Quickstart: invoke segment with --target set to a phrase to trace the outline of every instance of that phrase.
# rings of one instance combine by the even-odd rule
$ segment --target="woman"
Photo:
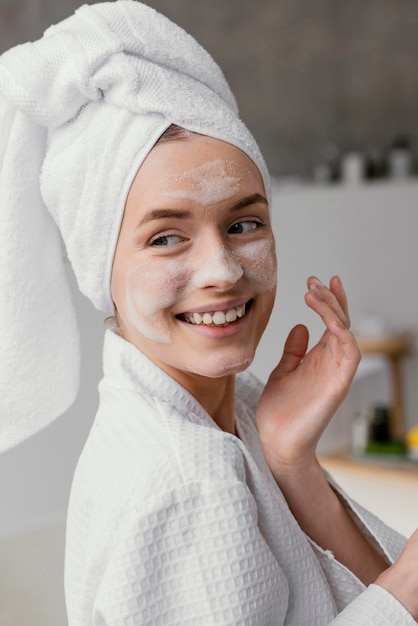
[[[414,624],[418,614],[416,575],[417,535],[406,544],[399,536],[347,498],[323,472],[314,454],[318,439],[348,390],[360,357],[349,327],[347,302],[340,279],[334,276],[328,289],[312,276],[308,281],[307,305],[323,319],[325,330],[321,341],[307,353],[307,330],[298,325],[289,334],[283,356],[264,389],[247,370],[274,305],[276,261],[270,221],[268,171],[253,139],[239,120],[233,98],[217,66],[182,30],[142,4],[124,1],[87,7],[51,30],[33,46],[8,53],[0,67],[4,129],[9,129],[1,187],[9,200],[5,231],[16,230],[16,213],[22,212],[22,190],[33,193],[40,169],[42,195],[34,201],[45,227],[27,232],[27,246],[10,267],[25,289],[26,300],[10,353],[16,364],[18,340],[28,362],[40,360],[40,344],[47,367],[39,372],[29,421],[22,409],[22,387],[33,372],[12,381],[19,394],[9,400],[9,422],[20,422],[3,446],[14,444],[58,415],[73,397],[77,353],[67,338],[73,319],[61,321],[66,295],[62,273],[56,272],[31,292],[21,265],[43,277],[51,264],[34,257],[42,241],[55,241],[56,233],[43,209],[47,208],[63,237],[79,286],[100,310],[113,312],[113,329],[106,333],[99,410],[76,470],[69,507],[66,566],[66,599],[70,626],[132,624]],[[27,177],[9,183],[17,156],[22,157]],[[37,342],[22,339],[22,323],[36,331]],[[43,306],[42,324],[35,325],[40,299]],[[54,375],[59,395],[45,384]],[[22,293],[12,297],[12,308],[22,302]],[[52,372],[48,352],[59,370]]]

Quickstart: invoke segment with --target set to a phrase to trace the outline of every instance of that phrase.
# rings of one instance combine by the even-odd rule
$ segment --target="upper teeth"
[[[244,316],[245,312],[245,304],[233,308],[225,312],[223,311],[216,311],[212,313],[204,312],[206,313],[190,313],[185,315],[186,321],[193,324],[214,325],[222,325],[236,321],[236,319]]]

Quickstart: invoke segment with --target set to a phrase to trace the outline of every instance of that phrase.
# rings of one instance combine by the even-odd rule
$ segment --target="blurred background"
[[[189,31],[219,62],[238,100],[242,117],[255,135],[273,172],[283,176],[311,176],[318,163],[332,145],[341,151],[361,150],[370,155],[384,156],[398,137],[406,134],[416,145],[418,141],[417,103],[418,99],[418,9],[415,0],[317,0],[307,3],[302,0],[214,0],[207,2],[196,0],[152,0],[149,4]],[[0,0],[0,51],[22,42],[39,37],[48,26],[68,16],[80,3],[69,0]]]
[[[278,360],[288,331],[298,321],[308,325],[314,342],[322,332],[321,324],[306,309],[303,299],[307,276],[317,274],[325,283],[335,273],[341,274],[349,295],[353,324],[365,354],[349,395],[322,439],[320,450],[324,464],[357,499],[407,536],[418,524],[418,473],[413,442],[405,449],[405,437],[418,423],[418,360],[416,354],[416,334],[418,327],[418,295],[416,275],[418,266],[418,116],[418,3],[413,0],[277,0],[152,0],[148,3],[185,28],[210,52],[223,69],[237,99],[242,117],[259,142],[273,177],[273,218],[279,258],[279,293],[273,315],[252,369],[264,381]],[[73,471],[97,407],[97,383],[101,376],[101,350],[104,328],[102,318],[74,288],[84,349],[81,390],[76,403],[58,422],[0,458],[0,626],[65,626],[62,574],[66,509]],[[43,30],[71,14],[80,3],[67,0],[0,0],[0,50],[41,37]]]

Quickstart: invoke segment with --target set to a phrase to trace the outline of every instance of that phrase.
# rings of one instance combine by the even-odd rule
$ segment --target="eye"
[[[255,220],[244,221],[238,222],[232,225],[228,230],[228,234],[244,234],[255,230],[261,227],[262,225],[261,223]]]
[[[158,247],[162,247],[174,245],[183,242],[184,238],[179,235],[169,234],[167,235],[160,235],[156,237],[150,241],[150,246]]]

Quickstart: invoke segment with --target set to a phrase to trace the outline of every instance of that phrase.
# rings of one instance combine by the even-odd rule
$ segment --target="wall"
[[[194,35],[213,55],[222,67],[240,104],[242,117],[254,133],[262,148],[272,172],[282,175],[309,175],[327,143],[335,143],[343,150],[357,147],[384,150],[399,132],[409,132],[418,148],[418,121],[416,113],[418,102],[418,3],[414,0],[329,0],[237,0],[202,2],[194,0],[149,0],[149,4],[164,13]],[[73,0],[0,0],[0,51],[20,42],[39,37],[46,27],[70,14],[81,2]]]
[[[31,529],[62,522],[65,518],[72,477],[78,457],[89,430],[97,408],[98,397],[97,385],[102,373],[101,356],[104,328],[103,318],[74,286],[72,281],[82,340],[82,363],[80,391],[76,401],[68,411],[49,427],[17,447],[0,456],[0,537],[26,532]]]

